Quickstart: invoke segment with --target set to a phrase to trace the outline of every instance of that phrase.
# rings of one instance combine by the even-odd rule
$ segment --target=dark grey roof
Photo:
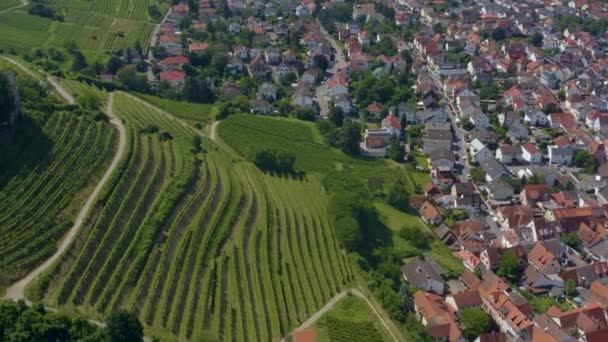
[[[441,275],[446,273],[432,260],[427,260],[415,259],[401,267],[401,271],[403,275],[411,285],[415,287],[419,287],[428,279],[432,279],[440,282],[444,282]]]
[[[445,149],[436,149],[431,152],[429,156],[431,160],[443,159],[447,159],[451,161],[454,161],[455,157],[454,158],[454,154],[451,150]]]
[[[506,175],[510,174],[507,168],[502,164],[495,159],[494,158],[490,158],[479,164],[486,173],[489,176],[493,179],[499,178],[502,174]]]

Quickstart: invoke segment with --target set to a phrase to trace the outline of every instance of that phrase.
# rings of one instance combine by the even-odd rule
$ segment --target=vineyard
[[[94,317],[100,317],[118,307],[133,309],[152,334],[172,339],[201,339],[205,336],[216,336],[222,340],[253,341],[277,340],[309,317],[354,278],[350,265],[333,236],[326,213],[327,200],[320,182],[313,176],[301,180],[273,177],[262,173],[254,166],[202,137],[202,152],[196,152],[197,132],[165,111],[157,110],[125,93],[117,93],[114,98],[114,113],[123,119],[129,131],[128,152],[72,245],[52,270],[44,275],[31,292],[50,304],[85,312]]]
[[[77,211],[114,154],[117,132],[106,122],[97,122],[86,116],[78,116],[71,113],[58,111],[50,115],[27,120],[18,130],[13,142],[0,148],[0,153],[11,156],[11,165],[4,168],[0,183],[0,264],[0,290],[23,276],[35,266],[54,252],[59,241],[71,225]]]
[[[145,94],[137,94],[137,96],[158,107],[170,112],[180,118],[194,124],[198,123],[201,124],[206,124],[213,120],[216,113],[217,109],[214,105],[175,101]]]
[[[387,336],[383,336],[386,332],[365,302],[361,299],[351,295],[344,298],[331,310],[327,313],[316,323],[315,328],[318,337],[318,341],[323,342],[379,342],[392,340]]]
[[[0,14],[0,31],[4,34],[0,35],[0,48],[14,49],[18,52],[29,52],[32,48],[49,47],[63,48],[66,43],[73,42],[88,55],[94,55],[106,51],[115,51],[134,47],[138,41],[143,49],[147,49],[154,25],[148,15],[148,6],[157,2],[153,0],[106,0],[96,1],[74,0],[54,0],[52,2],[59,12],[64,14],[65,20],[61,22],[27,14],[23,9],[19,9]]]

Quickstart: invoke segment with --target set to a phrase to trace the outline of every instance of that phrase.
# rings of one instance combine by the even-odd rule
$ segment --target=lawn
[[[375,205],[380,214],[382,222],[392,231],[392,241],[394,246],[406,256],[418,255],[421,251],[410,245],[408,241],[402,238],[398,234],[399,230],[405,225],[413,225],[419,228],[419,230],[425,232],[433,237],[429,250],[423,252],[424,254],[436,260],[446,271],[452,275],[459,275],[465,270],[462,264],[441,241],[436,239],[434,234],[431,229],[414,214],[406,213],[398,210],[382,202],[376,202]]]
[[[314,327],[317,334],[317,341],[322,342],[347,341],[359,341],[363,342],[372,341],[377,342],[386,341],[390,341],[388,334],[380,324],[368,305],[361,299],[348,294],[333,308],[320,319]]]
[[[220,124],[218,129],[220,137],[241,155],[247,157],[257,150],[266,148],[275,149],[291,153],[296,156],[295,169],[305,172],[324,175],[334,172],[343,172],[353,174],[367,184],[371,179],[379,179],[386,186],[390,185],[397,175],[405,176],[404,168],[396,167],[394,163],[381,159],[358,158],[349,156],[334,148],[329,147],[321,143],[320,135],[317,129],[313,124],[291,119],[275,118],[243,114],[231,116]]]
[[[21,3],[20,0],[0,0],[0,10],[2,10],[17,6],[18,5]]]

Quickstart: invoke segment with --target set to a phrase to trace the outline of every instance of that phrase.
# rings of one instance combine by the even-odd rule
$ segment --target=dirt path
[[[212,123],[210,127],[210,139],[214,141],[216,141],[217,135],[217,126],[219,125],[220,121],[216,121]]]
[[[21,2],[19,5],[8,8],[5,9],[0,11],[0,14],[3,14],[16,9],[24,7],[28,5],[28,1],[26,0],[21,0]]]
[[[355,296],[364,300],[371,309],[385,329],[388,332],[395,342],[399,342],[400,341],[390,328],[389,325],[378,311],[373,304],[361,290],[356,288],[343,291],[335,295],[325,306],[315,313],[308,319],[298,327],[293,330],[298,330],[307,328],[313,325],[325,314],[330,310],[342,299],[349,293]],[[286,342],[285,337],[280,342]]]
[[[47,76],[47,80],[60,96],[64,98],[66,102],[70,104],[74,104],[75,100],[74,96],[62,86],[56,80],[50,76]],[[19,61],[5,55],[1,55],[0,58],[1,58],[15,65],[21,70],[30,76],[42,82],[43,82],[39,75],[38,75],[33,72]]]
[[[126,147],[126,129],[120,120],[113,114],[113,93],[110,93],[106,113],[111,119],[111,123],[116,126],[119,132],[119,139],[117,151],[111,163],[91,194],[90,194],[75,220],[73,225],[62,240],[55,253],[43,263],[23,278],[8,288],[5,295],[6,299],[16,300],[25,299],[25,290],[26,286],[46,270],[67,250],[80,228],[96,199],[99,193],[103,188],[123,157]],[[57,89],[60,94],[63,92]]]

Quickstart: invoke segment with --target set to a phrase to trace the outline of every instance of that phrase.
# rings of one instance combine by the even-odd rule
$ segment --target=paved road
[[[311,317],[294,330],[299,330],[307,328],[315,324],[318,320],[338,303],[342,299],[349,293],[364,300],[371,309],[385,329],[391,336],[395,342],[399,342],[399,340],[390,328],[388,324],[380,314],[377,310],[373,304],[361,290],[356,288],[343,291],[337,294],[322,308],[318,311],[314,313]],[[285,338],[280,341],[285,342]]]
[[[436,75],[425,67],[427,73],[433,81],[443,97],[445,103],[443,109],[449,114],[454,137],[457,141],[458,149],[457,153],[459,158],[459,162],[463,167],[461,175],[459,177],[462,182],[467,182],[467,176],[470,171],[470,166],[468,158],[465,160],[466,152],[466,144],[465,139],[466,131],[464,130],[456,124],[456,118],[458,117],[456,109],[443,89],[444,89],[440,80]]]
[[[341,69],[347,66],[346,60],[341,48],[337,43],[333,37],[321,26],[321,32],[325,38],[325,39],[329,41],[335,51],[335,59],[333,67],[326,71],[332,75]],[[315,88],[315,97],[319,105],[321,117],[327,117],[329,110],[329,102],[330,98],[327,92],[327,81]]]
[[[113,112],[113,93],[110,93],[106,114],[111,117],[111,123],[116,126],[119,132],[119,139],[117,151],[111,163],[98,183],[87,199],[75,220],[73,225],[62,240],[55,253],[43,263],[23,278],[8,288],[4,297],[8,299],[16,300],[25,299],[25,289],[28,284],[39,276],[43,272],[49,268],[68,248],[76,235],[100,192],[118,165],[124,154],[126,147],[126,130],[120,119],[115,116]],[[58,88],[58,93],[63,93]]]

